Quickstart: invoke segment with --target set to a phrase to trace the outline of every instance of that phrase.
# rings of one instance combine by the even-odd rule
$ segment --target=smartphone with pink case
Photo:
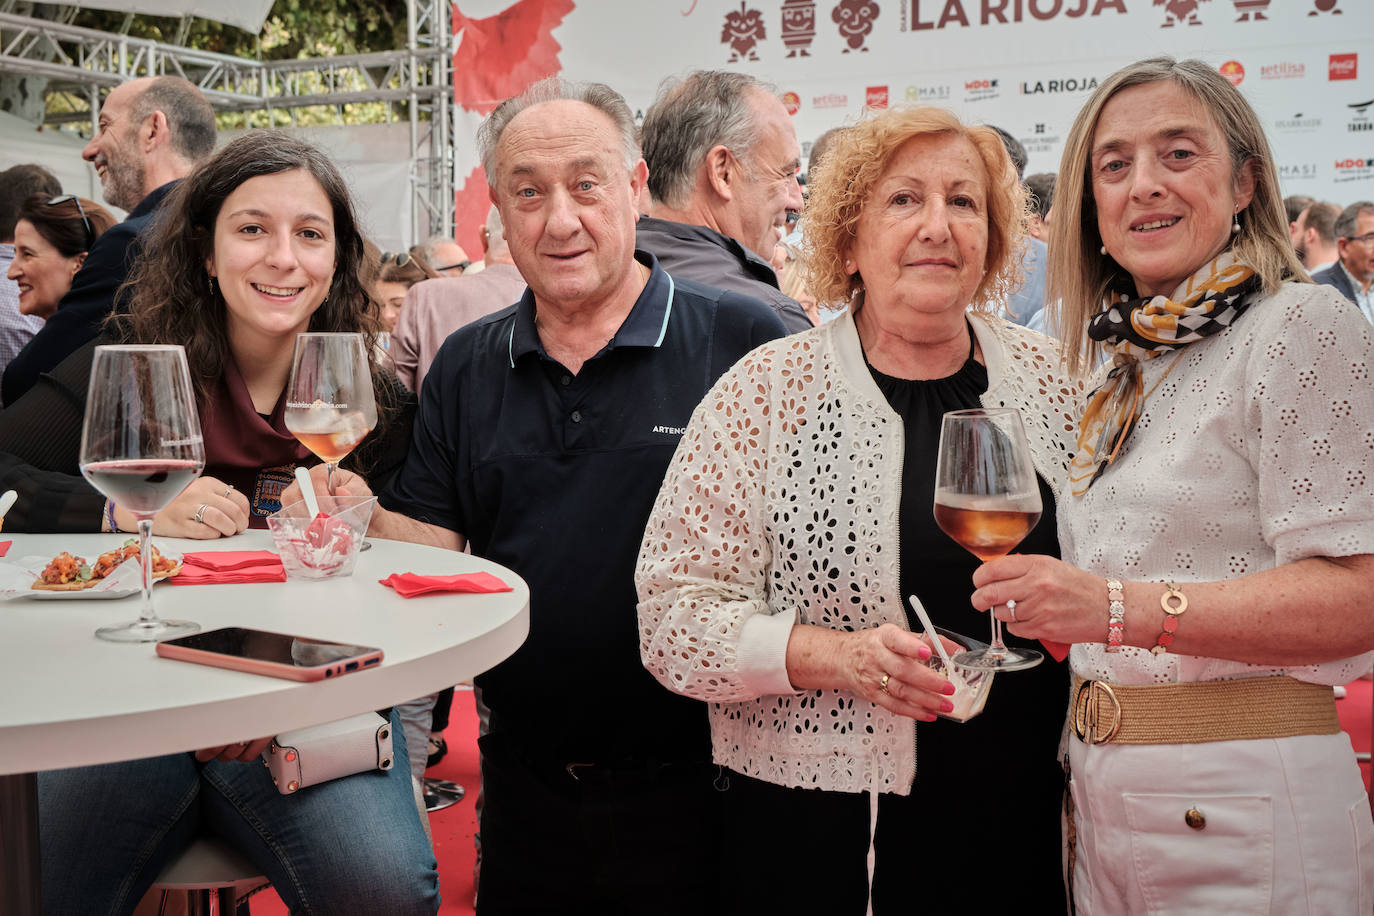
[[[384,653],[378,648],[239,627],[226,627],[158,642],[155,652],[162,657],[300,681],[319,681],[381,665]]]

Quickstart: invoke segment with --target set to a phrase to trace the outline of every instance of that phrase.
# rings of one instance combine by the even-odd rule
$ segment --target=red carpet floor
[[[474,888],[472,874],[474,858],[473,836],[475,829],[474,801],[479,783],[476,741],[477,721],[471,692],[461,689],[455,692],[449,728],[445,734],[450,751],[442,762],[428,771],[428,775],[455,781],[468,791],[462,802],[431,815],[431,824],[439,865],[442,899],[441,916],[462,916],[473,913]],[[1374,691],[1374,681],[1360,680],[1348,686],[1348,696],[1336,703],[1342,724],[1357,752],[1369,752],[1371,745],[1371,695]],[[288,912],[274,892],[267,890],[252,898],[253,916],[284,916]],[[1370,763],[1361,763],[1367,789],[1370,784]]]

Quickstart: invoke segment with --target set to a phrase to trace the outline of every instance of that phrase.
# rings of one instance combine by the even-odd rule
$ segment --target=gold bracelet
[[[1159,601],[1166,616],[1156,645],[1150,651],[1157,655],[1166,653],[1173,644],[1178,625],[1178,618],[1184,614],[1188,608],[1188,600],[1177,583],[1171,580],[1165,583],[1166,591]],[[1171,605],[1170,601],[1176,601],[1178,604]]]

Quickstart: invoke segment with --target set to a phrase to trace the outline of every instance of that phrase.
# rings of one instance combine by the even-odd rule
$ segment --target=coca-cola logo
[[[1337,80],[1355,80],[1357,76],[1357,65],[1358,57],[1357,53],[1344,53],[1342,54],[1330,54],[1329,59],[1328,79],[1332,81]]]
[[[885,85],[883,86],[871,86],[866,88],[866,106],[872,108],[887,108],[889,105],[889,87]]]

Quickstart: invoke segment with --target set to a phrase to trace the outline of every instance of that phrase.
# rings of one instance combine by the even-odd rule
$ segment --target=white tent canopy
[[[203,2],[199,0],[83,0],[77,5],[90,8],[171,17],[194,16],[228,24],[255,34],[260,31],[274,0],[233,0],[229,2]]]
[[[93,168],[80,157],[85,143],[79,137],[57,130],[39,128],[29,122],[8,113],[0,112],[0,171],[17,164],[30,163],[42,165],[58,178],[65,193],[70,193],[103,203],[100,183]],[[107,206],[116,216],[122,218],[122,211]]]

